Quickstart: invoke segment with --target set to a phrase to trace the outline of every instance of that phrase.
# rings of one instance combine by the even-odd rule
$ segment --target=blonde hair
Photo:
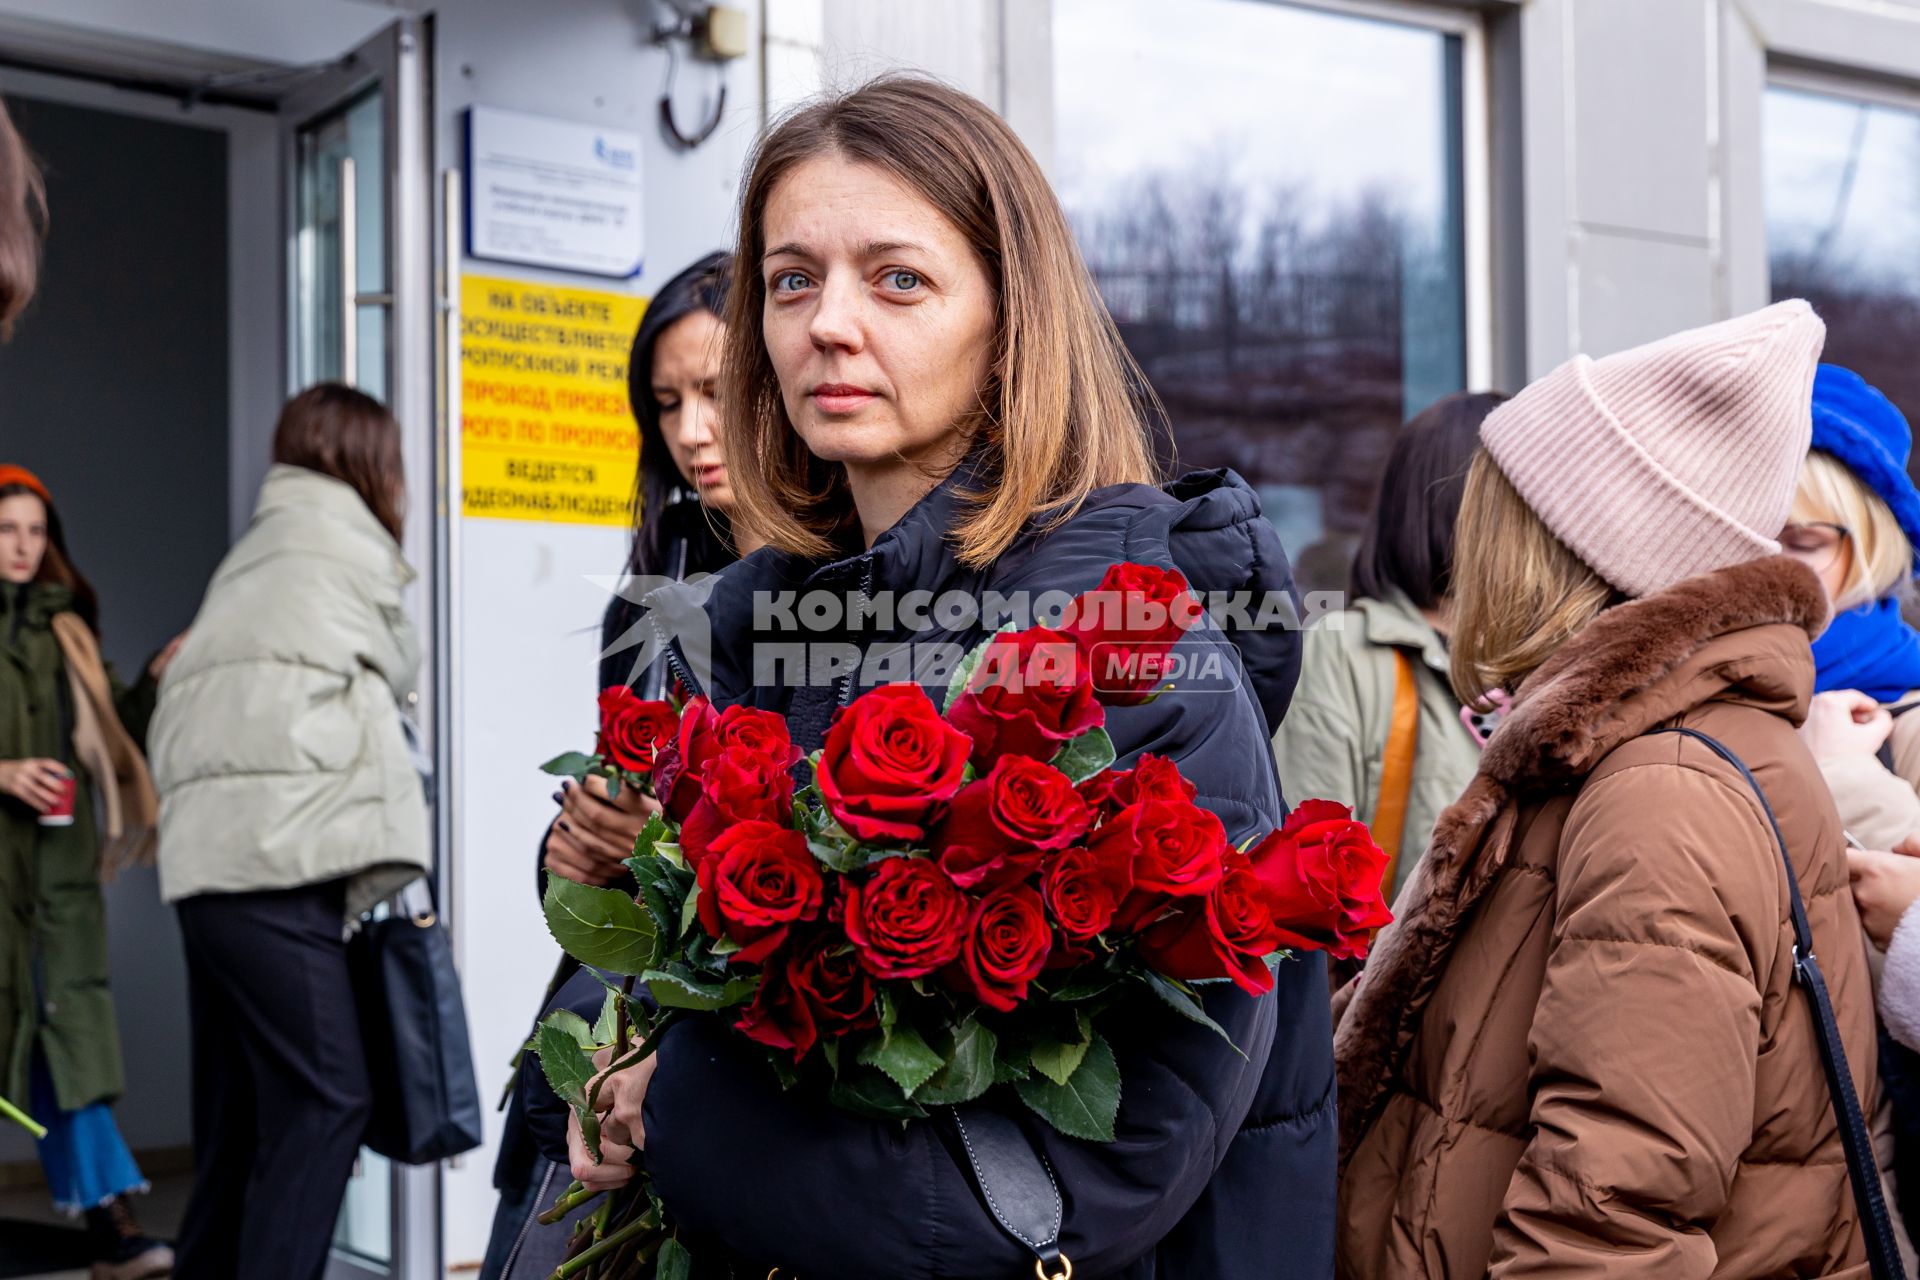
[[[1832,605],[1836,613],[1884,598],[1902,586],[1912,574],[1914,548],[1887,504],[1841,461],[1824,451],[1810,451],[1801,469],[1789,517],[1791,524],[1832,523],[1847,529],[1851,546],[1851,558],[1845,580]]]
[[[1514,690],[1566,641],[1622,597],[1547,528],[1482,448],[1470,464],[1456,529],[1450,674],[1455,692],[1463,704],[1485,711],[1485,695],[1496,689]]]
[[[832,554],[833,536],[852,516],[843,469],[814,457],[791,425],[761,329],[766,295],[764,217],[771,195],[782,179],[807,160],[832,155],[882,171],[925,199],[966,237],[994,288],[997,324],[989,376],[980,391],[980,408],[959,430],[983,447],[979,491],[966,495],[970,510],[949,533],[962,563],[978,569],[1003,553],[1037,515],[1045,528],[1066,520],[1097,487],[1158,480],[1147,420],[1161,417],[1142,373],[1127,352],[1079,254],[1065,215],[1037,163],[1008,125],[987,106],[957,90],[924,78],[890,74],[800,109],[780,123],[757,147],[741,196],[735,279],[728,301],[721,387],[736,534],[814,559]]]

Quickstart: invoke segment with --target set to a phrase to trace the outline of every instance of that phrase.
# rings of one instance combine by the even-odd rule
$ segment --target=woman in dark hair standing
[[[659,581],[714,573],[734,561],[730,515],[733,506],[714,391],[719,377],[731,256],[716,252],[701,258],[664,285],[650,302],[633,340],[628,373],[630,404],[639,429],[636,520],[623,582],[602,619],[602,651],[596,689],[632,684],[644,698],[662,698],[668,691],[664,661],[644,662],[638,600]],[[548,1276],[561,1259],[571,1227],[540,1228],[533,1221],[569,1183],[563,1116],[528,1104],[529,1093],[552,1093],[530,1054],[515,1091],[494,1179],[501,1197],[481,1280]],[[563,783],[562,811],[541,842],[544,871],[598,886],[624,878],[624,863],[653,802],[632,788],[609,800],[602,779],[590,778],[585,786]],[[593,1019],[603,998],[600,984],[564,957],[545,1012],[563,1006]]]
[[[1301,676],[1292,705],[1273,739],[1281,775],[1295,794],[1329,798],[1352,805],[1390,855],[1389,896],[1405,882],[1441,810],[1460,793],[1477,768],[1480,740],[1464,720],[1449,684],[1447,643],[1455,523],[1480,424],[1506,397],[1492,393],[1460,393],[1438,401],[1410,421],[1395,440],[1352,570],[1352,608],[1322,621],[1306,634]]]
[[[108,974],[107,924],[100,881],[130,860],[150,854],[156,801],[141,750],[156,684],[174,650],[169,645],[131,690],[120,685],[100,656],[98,599],[72,560],[48,488],[20,467],[0,466],[0,899],[12,909],[0,913],[0,1034],[12,1049],[0,1058],[0,1094],[24,1107],[50,1131],[37,1148],[56,1205],[87,1217],[97,1280],[140,1280],[169,1273],[173,1254],[139,1230],[126,1196],[147,1186],[114,1121],[111,1105],[123,1089],[123,1062]],[[95,796],[102,800],[105,830],[96,825]]]
[[[188,962],[194,1083],[195,1186],[178,1243],[181,1275],[201,1280],[259,1276],[319,1280],[372,1102],[344,938],[360,915],[426,872],[431,860],[426,804],[400,718],[418,671],[420,647],[401,595],[413,575],[400,549],[404,489],[398,425],[380,402],[339,383],[324,383],[293,397],[279,416],[270,469],[249,529],[218,566],[189,636],[164,681],[152,731],[152,757],[161,799],[161,896],[177,905]]]

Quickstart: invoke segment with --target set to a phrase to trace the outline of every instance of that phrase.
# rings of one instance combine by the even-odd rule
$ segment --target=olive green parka
[[[42,827],[30,807],[11,797],[0,797],[0,1034],[6,1035],[0,1094],[22,1102],[28,1095],[28,1073],[35,1045],[44,1053],[60,1109],[71,1110],[118,1097],[123,1088],[122,1057],[109,981],[107,924],[101,885],[101,844],[94,816],[93,781],[75,758],[73,691],[51,621],[74,603],[68,588],[48,583],[0,584],[0,760],[50,757],[74,772],[78,783],[74,823],[65,827]],[[136,743],[142,743],[154,704],[155,682],[145,678],[130,689],[113,682],[117,714]]]

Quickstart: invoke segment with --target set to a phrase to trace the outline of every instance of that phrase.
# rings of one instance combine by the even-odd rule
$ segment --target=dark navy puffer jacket
[[[1245,1056],[1208,1031],[1151,1006],[1114,1036],[1124,1079],[1116,1142],[1105,1146],[1063,1137],[1009,1102],[1057,1175],[1065,1206],[1062,1246],[1081,1280],[1320,1280],[1333,1274],[1336,1145],[1327,973],[1318,955],[1280,965],[1275,992],[1256,1000],[1225,984],[1205,987],[1207,1006]],[[757,1050],[711,1018],[670,1030],[645,1104],[646,1160],[659,1193],[685,1228],[720,1240],[757,1267],[814,1280],[1006,1280],[1033,1275],[1033,1259],[989,1217],[944,1116],[906,1124],[872,1121],[779,1089]],[[965,468],[911,510],[868,551],[822,566],[769,550],[750,556],[715,579],[703,605],[714,635],[710,680],[699,682],[718,705],[745,703],[787,714],[804,751],[815,747],[834,708],[899,670],[864,670],[849,680],[793,688],[752,669],[754,643],[846,642],[867,657],[904,637],[867,628],[796,634],[774,608],[755,617],[754,594],[821,589],[836,592],[1082,592],[1096,586],[1110,564],[1127,561],[1181,569],[1198,592],[1252,591],[1240,623],[1255,620],[1261,592],[1293,592],[1287,561],[1251,490],[1232,472],[1196,473],[1164,489],[1132,484],[1099,491],[1064,526],[1023,540],[983,572],[960,567],[945,536],[958,513]],[[1207,621],[1180,642],[1196,674],[1146,706],[1110,709],[1108,726],[1124,766],[1143,751],[1173,757],[1236,843],[1280,824],[1285,813],[1268,739],[1298,673],[1298,633],[1287,627],[1221,629]],[[935,627],[910,639],[969,648],[988,634],[978,626]],[[688,677],[699,665],[686,645],[672,650]],[[939,702],[946,674],[919,673]],[[663,620],[674,617],[674,600],[649,601]]]

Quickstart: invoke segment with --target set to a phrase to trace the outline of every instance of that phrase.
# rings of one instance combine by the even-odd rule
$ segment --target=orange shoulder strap
[[[1396,879],[1409,801],[1418,733],[1419,711],[1418,692],[1411,659],[1403,649],[1393,649],[1395,680],[1392,713],[1384,750],[1380,790],[1372,827],[1373,837],[1389,857],[1383,881],[1385,895],[1391,900]]]

